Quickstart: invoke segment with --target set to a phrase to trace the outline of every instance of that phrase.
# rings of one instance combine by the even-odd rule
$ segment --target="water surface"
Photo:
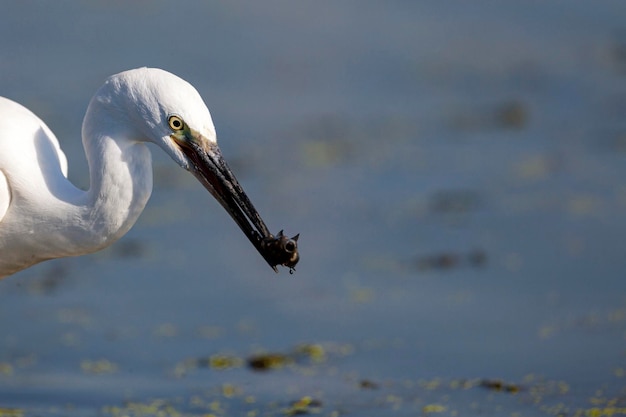
[[[0,415],[120,416],[125,415],[450,415],[626,415],[626,297],[625,270],[626,152],[626,7],[619,2],[554,1],[550,3],[507,0],[498,2],[353,2],[200,4],[196,2],[18,2],[5,4],[0,19],[0,94],[21,102],[42,117],[57,134],[70,161],[70,178],[83,188],[89,182],[80,142],[80,123],[90,97],[108,74],[139,66],[156,66],[172,71],[195,85],[211,109],[223,152],[271,230],[300,234],[301,261],[296,273],[275,275],[199,183],[155,149],[155,191],[137,225],[119,242],[99,254],[44,263],[0,282]],[[250,368],[250,360],[258,360],[270,369]]]

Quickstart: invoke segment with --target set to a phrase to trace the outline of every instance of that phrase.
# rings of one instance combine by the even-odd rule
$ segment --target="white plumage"
[[[154,142],[183,168],[192,172],[225,208],[264,257],[260,242],[271,235],[223,159],[216,143],[216,135],[210,113],[196,89],[175,75],[159,69],[141,68],[120,73],[109,78],[91,100],[83,122],[82,137],[89,166],[90,186],[86,192],[77,188],[67,179],[67,161],[55,136],[41,120],[26,108],[8,99],[0,97],[0,278],[47,259],[91,253],[108,246],[127,232],[143,210],[152,190],[151,156],[145,142]]]

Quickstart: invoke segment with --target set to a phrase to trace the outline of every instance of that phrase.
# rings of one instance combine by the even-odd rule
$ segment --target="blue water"
[[[222,151],[271,230],[300,234],[301,261],[294,275],[271,271],[223,210],[194,179],[154,148],[155,188],[150,203],[133,229],[113,247],[94,255],[46,262],[0,282],[0,415],[293,415],[297,412],[326,415],[545,415],[626,414],[626,280],[626,220],[626,3],[606,1],[505,1],[493,2],[227,2],[12,2],[3,4],[0,19],[0,94],[21,102],[43,118],[56,133],[70,161],[70,178],[81,187],[88,184],[87,167],[80,143],[80,123],[90,97],[107,75],[138,66],[164,67],[194,84],[211,109]],[[257,373],[244,365],[247,357],[262,352],[284,355],[288,362],[281,368]],[[230,358],[225,370],[206,365],[209,358]],[[295,353],[302,345],[316,348],[317,357]]]

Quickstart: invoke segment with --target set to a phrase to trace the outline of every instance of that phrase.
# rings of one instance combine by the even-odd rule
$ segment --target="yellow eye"
[[[184,123],[183,121],[180,117],[173,115],[169,117],[168,121],[170,128],[174,131],[179,131],[184,129]]]

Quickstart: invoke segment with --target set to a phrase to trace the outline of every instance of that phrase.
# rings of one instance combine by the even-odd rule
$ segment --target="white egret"
[[[196,89],[175,75],[159,69],[141,68],[120,73],[110,77],[92,98],[85,115],[82,128],[82,139],[89,166],[90,186],[86,192],[77,188],[67,179],[67,160],[55,136],[41,120],[26,108],[8,99],[0,97],[0,279],[32,265],[49,259],[91,253],[109,246],[128,231],[143,210],[152,191],[151,155],[146,143],[155,143],[183,168],[193,173],[228,212],[274,270],[279,263],[293,268],[298,258],[296,241],[280,236],[273,237],[225,162],[217,145],[215,130],[210,113]]]

